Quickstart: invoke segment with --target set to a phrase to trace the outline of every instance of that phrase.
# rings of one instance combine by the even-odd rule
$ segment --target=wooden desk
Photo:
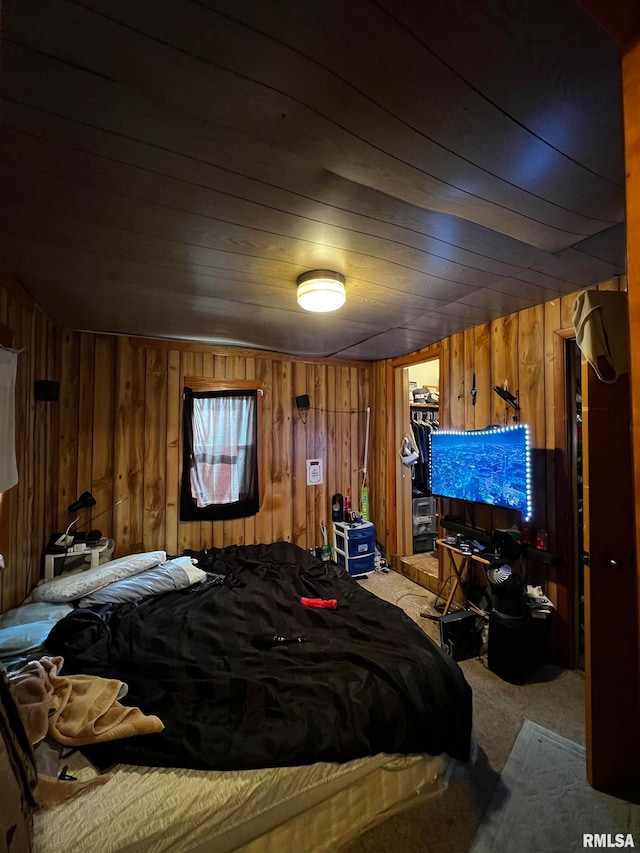
[[[444,539],[437,539],[436,544],[448,553],[450,563],[454,573],[454,578],[442,615],[447,615],[449,610],[458,586],[462,588],[464,595],[464,607],[484,615],[477,607],[469,602],[464,584],[465,580],[469,579],[472,562],[477,562],[486,567],[491,565],[490,561],[484,558],[479,554],[473,554],[465,553],[457,547],[449,544]],[[463,558],[458,562],[456,562],[456,556]]]

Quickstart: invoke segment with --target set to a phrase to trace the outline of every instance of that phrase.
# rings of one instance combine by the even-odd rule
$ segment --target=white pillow
[[[55,578],[33,589],[31,596],[34,601],[65,602],[77,600],[113,582],[133,575],[166,561],[167,556],[165,551],[155,551],[131,555],[117,559],[77,574]]]
[[[79,606],[84,608],[96,605],[110,603],[117,604],[137,601],[147,597],[170,591],[183,589],[202,581],[207,577],[206,572],[193,565],[190,557],[178,557],[130,577],[112,583],[94,592],[79,601]]]

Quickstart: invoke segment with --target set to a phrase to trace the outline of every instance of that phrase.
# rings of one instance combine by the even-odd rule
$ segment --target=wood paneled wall
[[[57,335],[57,354],[61,384],[59,460],[56,499],[58,526],[68,523],[67,507],[83,490],[91,490],[98,503],[89,517],[89,510],[82,510],[81,526],[93,525],[116,541],[116,555],[151,549],[165,549],[168,553],[234,544],[290,540],[306,548],[322,544],[320,525],[331,521],[331,496],[338,491],[355,497],[359,494],[371,365],[327,360],[310,361],[269,353],[182,343],[61,331]],[[179,522],[179,492],[182,457],[182,390],[185,376],[257,380],[263,388],[261,436],[264,501],[256,517],[224,522]],[[306,458],[322,458],[324,466],[324,485],[306,486]],[[312,409],[299,415],[294,397],[308,393]]]
[[[548,549],[563,556],[565,562],[557,568],[543,568],[531,563],[530,582],[543,582],[559,613],[557,645],[560,660],[571,661],[575,619],[575,589],[577,570],[568,539],[568,513],[572,513],[568,464],[565,452],[567,425],[564,353],[565,338],[572,335],[572,310],[576,293],[519,312],[444,339],[441,343],[440,385],[441,389],[440,423],[443,428],[476,429],[505,422],[505,404],[492,388],[507,381],[509,390],[520,395],[521,422],[529,424],[534,460],[534,511],[530,526],[545,529],[548,534]],[[391,558],[397,553],[397,533],[394,522],[395,507],[395,455],[399,441],[393,430],[389,413],[393,404],[394,366],[407,362],[405,358],[375,364],[373,368],[372,404],[375,415],[375,448],[380,466],[386,466],[388,483],[384,492],[384,477],[379,468],[380,485],[372,502],[372,519],[378,523],[378,538]],[[485,529],[519,526],[519,514],[475,504],[473,518],[466,514],[466,522]],[[469,511],[462,502],[442,501],[442,511],[462,517]],[[600,284],[600,289],[626,289],[626,278],[620,277]],[[430,347],[416,354],[416,360],[428,359],[434,350]],[[476,377],[476,406],[472,405],[471,391],[474,373]],[[508,423],[512,423],[513,410],[506,413]]]
[[[12,346],[21,351],[18,357],[15,401],[18,484],[0,495],[0,551],[5,559],[5,568],[0,570],[0,612],[4,612],[22,602],[40,577],[43,549],[53,529],[53,485],[50,475],[52,468],[51,461],[55,444],[55,403],[34,401],[34,381],[38,379],[54,379],[53,329],[50,323],[11,275],[0,268],[0,326],[11,339]]]
[[[569,507],[557,505],[557,479],[566,460],[556,452],[566,443],[561,440],[566,429],[566,395],[564,355],[564,340],[573,336],[572,311],[578,292],[565,297],[513,314],[448,338],[442,342],[442,382],[445,389],[441,407],[441,426],[456,429],[479,429],[491,424],[513,423],[513,412],[493,390],[494,385],[503,386],[505,380],[511,393],[518,394],[521,409],[520,422],[528,424],[533,453],[534,505],[531,527],[548,531],[548,550],[562,552],[564,544],[559,527],[566,527],[564,520]],[[474,525],[488,529],[519,525],[519,515],[503,509],[477,506]],[[626,280],[621,277],[603,283],[598,288],[613,290],[626,289]],[[470,392],[474,372],[476,376],[476,406],[472,405]],[[556,570],[550,573],[553,594]],[[565,567],[556,571],[563,576],[568,573]],[[453,509],[462,509],[451,502]]]

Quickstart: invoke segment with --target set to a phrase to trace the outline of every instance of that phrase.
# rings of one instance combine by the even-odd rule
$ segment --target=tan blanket
[[[63,745],[76,746],[135,735],[162,731],[164,725],[157,717],[144,715],[138,708],[122,706],[117,700],[124,685],[120,681],[85,675],[60,676],[63,657],[44,657],[37,661],[32,661],[9,678],[9,688],[15,701],[31,745],[38,744],[48,734]],[[86,781],[59,780],[39,773],[37,786],[34,793],[39,807],[47,808],[72,797],[86,788],[109,781],[111,774],[104,774]]]
[[[29,663],[10,678],[10,688],[18,707],[31,743],[36,744],[48,734],[57,741],[68,746],[78,746],[142,734],[160,732],[165,727],[158,717],[144,715],[139,708],[123,706],[117,699],[124,685],[120,681],[85,675],[63,676],[59,674],[63,664],[62,657],[44,657]]]

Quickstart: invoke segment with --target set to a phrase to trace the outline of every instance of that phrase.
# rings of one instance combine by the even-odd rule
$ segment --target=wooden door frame
[[[575,506],[575,491],[571,467],[569,463],[571,446],[568,399],[568,384],[569,370],[566,357],[568,340],[575,337],[575,328],[570,327],[554,331],[553,345],[554,367],[553,371],[554,391],[554,428],[555,434],[553,459],[547,460],[547,501],[555,508],[548,520],[557,553],[564,554],[564,563],[555,569],[556,575],[565,582],[556,584],[556,609],[566,617],[562,620],[557,620],[556,634],[554,645],[558,662],[568,668],[575,668],[577,661],[577,577],[576,522],[575,513],[571,513],[567,521],[566,506]]]
[[[439,342],[416,352],[387,361],[387,388],[391,389],[390,396],[393,400],[394,410],[394,416],[389,418],[387,424],[387,442],[395,457],[400,443],[403,432],[399,426],[400,407],[402,401],[398,398],[401,391],[398,387],[399,368],[404,368],[427,361],[438,359],[442,366],[442,343]],[[399,470],[401,463],[396,458],[393,464],[387,465],[387,494],[393,498],[395,504],[394,511],[389,513],[388,525],[387,558],[391,566],[395,569],[399,569],[399,559],[400,555],[398,551],[400,539],[399,530],[402,521],[400,517],[401,510],[398,506],[397,496],[399,485]],[[440,410],[443,406],[443,389],[442,376],[440,371],[439,376]]]
[[[11,526],[10,522],[11,514],[11,501],[15,499],[11,495],[6,492],[0,494],[0,553],[4,558],[6,564],[9,560],[10,538]],[[14,332],[7,324],[0,323],[0,345],[7,347],[12,347],[14,336]],[[2,598],[2,590],[0,585],[0,613],[4,610]]]
[[[640,232],[640,122],[638,118],[640,107],[640,10],[635,3],[632,10],[636,18],[628,24],[632,28],[626,32],[635,32],[635,37],[626,47],[622,60],[622,72],[624,115],[626,192],[627,274],[630,339],[631,430],[632,447],[633,481],[635,492],[635,531],[636,555],[640,553],[640,428],[640,339],[637,333],[640,326],[640,249],[637,242]],[[640,760],[640,735],[637,726],[634,732],[628,732],[630,742],[629,747]],[[636,591],[640,590],[640,561],[636,558],[635,573]],[[635,653],[640,659],[640,628],[635,638]],[[636,611],[640,625],[640,614]]]
[[[394,556],[398,558],[408,555],[412,550],[411,527],[407,520],[411,518],[411,469],[403,465],[400,456],[396,453],[395,458],[396,481],[395,506],[397,541]],[[394,416],[396,431],[396,448],[400,445],[401,437],[406,433],[407,425],[407,413],[408,379],[404,382],[404,370],[408,371],[408,366],[399,366],[394,369]]]

